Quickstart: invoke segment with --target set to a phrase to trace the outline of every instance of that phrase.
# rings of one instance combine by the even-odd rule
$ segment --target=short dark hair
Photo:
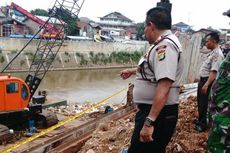
[[[167,29],[171,29],[172,21],[171,17],[171,13],[165,8],[161,7],[155,7],[151,9],[147,12],[146,21],[145,21],[147,25],[150,22],[154,23],[158,29],[164,30]]]
[[[217,32],[212,32],[206,35],[206,39],[209,35],[210,37],[210,38],[216,41],[216,43],[219,43],[220,40],[219,35]]]

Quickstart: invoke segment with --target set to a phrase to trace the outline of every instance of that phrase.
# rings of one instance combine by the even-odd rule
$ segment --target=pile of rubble
[[[193,120],[198,116],[197,111],[197,106],[196,97],[190,96],[185,100],[180,102],[178,125],[177,123],[176,131],[171,141],[167,147],[167,153],[195,153],[193,152],[200,153],[204,153],[206,152],[205,148],[208,135],[208,132],[204,132],[200,133],[194,130]],[[123,119],[116,122],[102,123],[97,130],[93,133],[92,138],[87,141],[79,153],[121,153],[123,148],[127,148],[129,145],[134,126],[134,113],[127,119]]]
[[[130,118],[126,119],[122,119],[116,122],[111,121],[110,123],[101,123],[96,131],[92,134],[92,138],[86,142],[84,146],[82,148],[78,153],[120,153],[123,148],[127,148],[130,142],[130,141],[134,126],[134,113]]]
[[[94,114],[98,112],[104,113],[106,111],[106,107],[107,108],[113,109],[111,111],[115,110],[125,105],[126,104],[115,104],[111,105],[107,104],[103,104],[96,108],[94,108],[95,103],[93,103],[87,102],[89,103],[79,104],[71,104],[66,106],[62,106],[50,107],[46,109],[50,111],[51,111],[57,114],[63,115],[69,117],[67,116],[72,116],[78,114],[76,113],[80,113],[90,108],[92,109],[86,113],[88,114]]]
[[[181,101],[179,109],[179,117],[176,129],[176,131],[172,139],[167,148],[167,152],[174,153],[179,153],[177,152],[184,153],[203,153],[207,152],[205,148],[206,148],[206,144],[208,135],[208,131],[206,132],[202,132],[200,133],[195,130],[194,131],[194,126],[193,121],[197,118],[198,114],[197,109],[197,100],[195,96],[191,96],[186,99],[187,100]]]

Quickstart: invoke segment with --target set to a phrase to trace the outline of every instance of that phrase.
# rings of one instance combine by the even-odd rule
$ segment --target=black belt
[[[177,108],[179,104],[174,104],[170,105],[166,105],[162,108],[167,110],[170,109]],[[153,105],[149,104],[138,104],[138,107],[139,109],[147,107],[151,107]]]
[[[178,113],[178,108],[179,104],[174,104],[170,105],[165,105],[162,109],[160,113],[159,117],[162,116],[167,116],[172,114],[173,113]],[[148,111],[146,110],[150,111],[151,110],[151,106],[153,105],[149,104],[138,104],[138,108],[143,111]]]
[[[204,80],[210,78],[208,77],[200,77],[200,79]]]

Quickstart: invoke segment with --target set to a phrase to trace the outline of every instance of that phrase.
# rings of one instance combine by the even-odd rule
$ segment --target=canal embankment
[[[132,67],[136,66],[140,58],[147,49],[149,45],[146,41],[138,41],[116,42],[101,42],[101,43],[90,41],[76,41],[66,40],[55,58],[50,69],[51,70],[57,70],[61,71],[66,70],[96,69],[103,68],[111,68]],[[182,79],[181,77],[183,83],[189,83],[194,82],[195,79],[198,78],[198,70],[201,64],[202,58],[204,53],[200,52],[202,45],[202,39],[204,38],[204,34],[200,33],[195,33],[190,35],[186,34],[179,34],[178,36],[182,44],[183,52],[181,57],[184,62],[184,74]],[[27,39],[4,38],[0,38],[0,69],[3,69],[9,62],[25,45],[29,40]],[[39,42],[40,41],[35,39],[30,43],[8,68],[6,72],[23,72],[28,70]]]
[[[114,68],[130,66],[136,65],[139,59],[148,46],[148,43],[144,41],[132,41],[124,43],[118,42],[101,42],[101,43],[89,41],[72,41],[66,40],[58,53],[55,58],[50,69],[51,70],[68,70],[81,69],[110,68]],[[4,38],[0,38],[0,68],[8,64],[27,43],[30,40],[24,39]],[[9,67],[6,71],[25,71],[29,69],[30,65],[39,42],[39,40],[33,40],[14,61]]]

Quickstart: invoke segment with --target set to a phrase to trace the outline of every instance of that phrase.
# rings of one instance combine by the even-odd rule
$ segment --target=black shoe
[[[195,130],[199,132],[203,132],[207,130],[207,128],[202,126],[198,124],[195,125]]]

